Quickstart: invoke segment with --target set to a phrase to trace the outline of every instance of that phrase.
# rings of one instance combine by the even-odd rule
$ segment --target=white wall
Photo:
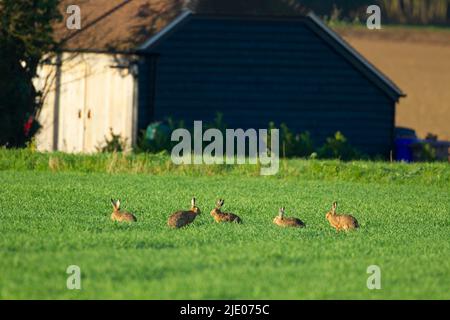
[[[135,84],[134,77],[128,69],[110,68],[118,64],[112,55],[87,53],[75,54],[65,53],[62,57],[62,66],[61,70],[57,143],[57,150],[68,152],[96,152],[96,147],[105,142],[105,136],[109,136],[110,128],[113,128],[114,133],[119,134],[126,138],[129,146],[135,143],[136,106],[134,102],[135,96]],[[43,126],[37,136],[38,149],[44,151],[53,149],[55,97],[55,80],[44,106],[39,116],[39,120]],[[41,75],[38,82],[42,85],[44,77],[51,71],[54,75],[56,71],[56,66],[44,66],[41,70]]]

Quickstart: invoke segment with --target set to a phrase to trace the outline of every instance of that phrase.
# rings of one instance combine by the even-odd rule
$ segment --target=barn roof
[[[385,91],[388,95],[397,100],[401,97],[405,97],[406,96],[398,86],[365,58],[339,35],[327,26],[317,17],[312,12],[308,16],[310,22],[309,24],[312,29],[316,31],[318,35],[337,51],[347,58],[352,65],[366,75],[371,80]]]
[[[367,60],[313,14],[299,17],[259,16],[231,16],[196,14],[184,9],[184,0],[85,0],[80,3],[82,22],[82,30],[68,31],[64,21],[55,26],[55,36],[60,42],[63,50],[72,51],[115,52],[123,52],[136,53],[149,50],[155,46],[168,35],[193,17],[206,17],[210,19],[270,19],[274,20],[287,19],[296,20],[304,23],[334,50],[337,52],[391,98],[396,101],[406,95],[391,80]],[[70,4],[71,0],[63,0],[61,5],[65,8]]]
[[[60,9],[64,19],[54,25],[54,35],[63,50],[72,51],[96,51],[105,52],[132,51],[139,45],[154,35],[178,16],[183,9],[184,5],[184,0],[80,0],[76,1],[70,0],[61,0]],[[79,5],[81,13],[81,30],[69,30],[66,26],[66,22],[70,14],[66,13],[67,7],[73,4]]]

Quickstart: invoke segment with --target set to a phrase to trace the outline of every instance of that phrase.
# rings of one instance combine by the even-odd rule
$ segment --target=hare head
[[[306,226],[304,222],[303,223],[300,219],[293,217],[285,217],[285,207],[281,207],[279,210],[279,214],[274,218],[273,223],[279,226],[284,227],[304,227]]]
[[[326,219],[329,221],[333,218],[336,214],[337,202],[335,202],[337,201],[333,202],[331,209],[326,215]]]
[[[200,214],[201,212],[199,208],[199,207],[196,206],[196,200],[194,196],[191,200],[191,211],[197,214]]]
[[[278,224],[282,223],[285,213],[285,207],[281,207],[279,210],[278,215],[273,219],[273,223]]]
[[[224,202],[224,200],[222,199],[218,199],[220,200],[217,200],[215,207],[211,212],[210,214],[213,215],[220,213],[221,213],[221,207],[223,206]]]
[[[119,198],[116,202],[115,200],[111,198],[111,202],[113,207],[113,211],[118,212],[120,211],[120,202]]]

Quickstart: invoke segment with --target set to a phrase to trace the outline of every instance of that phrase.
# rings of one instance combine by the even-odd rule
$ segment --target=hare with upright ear
[[[336,212],[337,206],[337,202],[333,202],[331,209],[326,215],[326,219],[329,221],[330,225],[336,229],[336,231],[343,230],[345,231],[353,229],[359,228],[359,225],[357,220],[353,216],[345,214],[339,214],[339,216]]]
[[[242,221],[240,217],[233,213],[226,213],[221,211],[221,207],[222,207],[224,203],[224,199],[219,199],[216,203],[216,205],[214,209],[210,212],[211,215],[217,223],[224,222],[229,222],[242,223]]]
[[[122,211],[120,209],[120,200],[114,201],[112,198],[111,201],[113,207],[113,211],[111,215],[111,219],[114,221],[123,222],[135,222],[137,221],[136,217],[132,214],[128,212]]]
[[[284,227],[305,227],[306,225],[300,219],[292,217],[286,217],[284,216],[285,212],[285,207],[283,207],[279,209],[279,215],[274,218],[273,223],[279,226]]]
[[[191,201],[191,206],[190,210],[186,211],[178,211],[174,213],[169,217],[168,222],[168,226],[174,228],[180,228],[187,225],[191,223],[195,220],[196,216],[200,214],[201,213],[200,209],[196,206],[196,199],[193,197]]]

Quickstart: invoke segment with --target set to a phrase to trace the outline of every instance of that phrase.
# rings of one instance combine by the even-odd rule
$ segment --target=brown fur
[[[191,202],[191,209],[188,211],[178,211],[174,213],[169,217],[168,222],[168,226],[174,228],[180,228],[187,225],[191,223],[195,220],[196,216],[200,214],[201,212],[199,208],[195,205],[195,198],[193,198]]]
[[[305,227],[306,225],[300,219],[293,217],[284,217],[284,213],[285,211],[284,207],[280,208],[279,215],[274,218],[273,223],[279,226],[284,227]]]
[[[221,211],[221,207],[222,207],[224,203],[224,199],[219,199],[216,204],[216,206],[210,213],[211,215],[217,223],[225,222],[229,222],[242,223],[242,221],[240,217],[233,213],[226,213]]]
[[[336,214],[337,202],[334,202],[331,209],[326,215],[326,219],[329,221],[330,225],[336,229],[336,231],[344,230],[345,231],[359,228],[359,224],[357,220],[353,216],[345,214],[340,215]]]
[[[111,219],[112,221],[123,222],[135,222],[137,221],[136,217],[132,214],[128,212],[122,211],[120,211],[120,200],[115,201],[111,198],[111,202],[113,206],[113,211],[111,215]]]

